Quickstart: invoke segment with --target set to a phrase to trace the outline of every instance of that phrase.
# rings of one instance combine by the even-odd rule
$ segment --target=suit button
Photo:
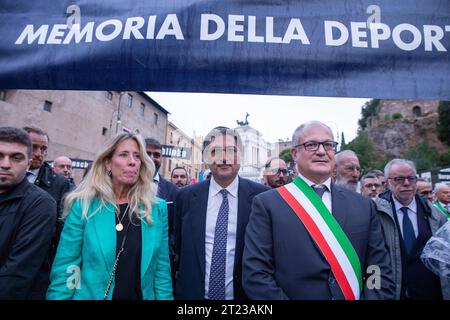
[[[334,284],[336,281],[334,277],[329,277],[328,281],[330,285],[334,285]]]

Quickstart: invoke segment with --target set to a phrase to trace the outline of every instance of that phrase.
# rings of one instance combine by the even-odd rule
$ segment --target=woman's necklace
[[[123,224],[121,223],[123,219],[127,214],[129,208],[129,204],[127,204],[127,206],[123,215],[121,219],[119,216],[120,209],[119,207],[116,209],[116,213],[118,221],[118,223],[116,225],[116,229],[119,233],[120,232],[123,230]]]

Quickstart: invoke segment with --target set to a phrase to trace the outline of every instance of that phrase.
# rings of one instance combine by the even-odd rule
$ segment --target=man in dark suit
[[[385,167],[385,176],[388,181],[389,190],[381,194],[375,200],[379,216],[382,224],[387,246],[391,257],[393,271],[396,288],[396,299],[407,300],[422,300],[427,299],[434,300],[443,299],[450,300],[450,279],[445,277],[440,278],[425,267],[420,258],[423,248],[427,242],[447,220],[443,213],[421,196],[416,195],[417,183],[416,169],[413,162],[405,159],[392,159]]]
[[[55,256],[60,237],[64,224],[64,220],[62,217],[65,197],[75,186],[67,179],[61,175],[57,174],[48,163],[45,162],[48,150],[50,139],[46,132],[39,128],[31,126],[27,126],[22,129],[29,133],[32,143],[32,160],[28,171],[27,172],[27,178],[29,182],[34,184],[46,192],[56,201],[57,209],[57,216],[55,232],[49,254],[50,262],[52,262]]]
[[[239,300],[247,298],[242,288],[241,282],[242,264],[242,254],[244,243],[244,234],[251,208],[251,203],[255,195],[269,189],[263,185],[238,177],[238,172],[240,168],[240,155],[242,151],[242,144],[238,133],[225,127],[217,127],[207,135],[203,144],[203,159],[210,168],[212,173],[211,179],[180,189],[176,198],[175,223],[176,248],[178,269],[176,299],[201,300],[205,299],[214,300]]]
[[[243,287],[250,299],[357,299],[361,297],[368,299],[388,299],[393,297],[394,288],[389,257],[383,238],[381,227],[373,203],[354,192],[334,184],[331,180],[337,143],[333,141],[333,135],[330,128],[320,122],[314,121],[303,124],[296,129],[293,135],[292,155],[297,164],[298,176],[291,184],[266,192],[255,197],[246,233],[243,261]]]
[[[161,166],[162,146],[159,141],[153,138],[145,138],[146,152],[153,161],[155,165],[155,174],[153,178],[154,182],[157,187],[157,196],[162,199],[166,200],[168,211],[169,237],[169,254],[171,266],[172,278],[173,285],[175,290],[175,270],[174,261],[175,257],[174,246],[173,223],[174,209],[174,203],[176,195],[177,190],[176,186],[159,175],[159,170]]]

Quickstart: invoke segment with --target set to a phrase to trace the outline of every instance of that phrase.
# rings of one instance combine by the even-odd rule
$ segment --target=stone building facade
[[[376,151],[390,158],[397,157],[401,157],[402,153],[406,150],[414,147],[421,142],[426,141],[431,146],[439,150],[446,150],[446,146],[438,139],[437,126],[439,117],[438,112],[439,100],[380,100],[376,115],[368,118],[367,123],[368,137],[372,141]]]
[[[74,159],[79,159],[91,161],[104,143],[118,132],[127,131],[139,132],[143,137],[153,136],[165,144],[168,111],[161,106],[144,92],[90,91],[59,91],[37,90],[2,90],[0,96],[0,126],[11,126],[20,127],[33,125],[40,128],[47,132],[50,138],[49,152],[46,160],[51,161],[62,154]],[[85,169],[75,169],[75,181],[79,182]]]
[[[176,167],[184,167],[188,173],[191,180],[194,179],[197,183],[199,180],[199,174],[202,169],[202,156],[201,147],[203,138],[194,134],[194,138],[192,138],[185,133],[172,123],[169,120],[167,127],[167,131],[166,144],[170,146],[182,148],[190,150],[188,158],[176,157],[168,157],[164,158],[165,168],[160,172],[166,179],[170,180],[172,170]]]
[[[271,143],[265,141],[262,136],[262,133],[248,125],[245,125],[234,128],[240,135],[243,145],[243,153],[241,157],[241,168],[239,172],[240,176],[256,181],[261,181],[262,169],[270,154],[272,149]]]

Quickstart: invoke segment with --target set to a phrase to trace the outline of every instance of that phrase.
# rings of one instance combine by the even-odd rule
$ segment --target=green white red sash
[[[298,176],[293,182],[282,187],[276,189],[282,197],[294,211],[302,222],[321,251],[330,265],[333,273],[346,299],[351,300],[359,299],[362,289],[362,278],[361,267],[358,255],[343,230],[319,197],[313,189],[304,181]]]
[[[446,217],[450,219],[450,215],[449,211],[442,207],[442,206],[439,201],[435,201],[434,204]]]

